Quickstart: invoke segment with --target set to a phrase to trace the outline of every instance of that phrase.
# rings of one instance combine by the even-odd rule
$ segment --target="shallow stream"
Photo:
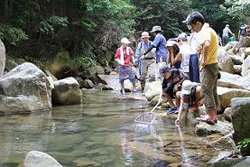
[[[23,115],[0,116],[0,167],[16,167],[21,166],[26,154],[32,150],[42,151],[49,154],[60,162],[65,167],[101,166],[108,167],[122,167],[126,166],[145,167],[156,166],[154,167],[175,166],[208,166],[207,163],[211,158],[217,155],[219,150],[211,147],[206,147],[200,138],[195,135],[193,127],[188,124],[179,129],[174,126],[174,119],[168,118],[162,119],[159,115],[153,126],[147,127],[135,126],[133,121],[137,115],[144,111],[151,111],[148,103],[140,98],[136,100],[119,98],[118,91],[101,92],[101,91],[88,90],[83,92],[83,105],[78,105],[54,107],[52,112],[46,112]]]

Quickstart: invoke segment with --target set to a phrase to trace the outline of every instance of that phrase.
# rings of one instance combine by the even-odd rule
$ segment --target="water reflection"
[[[202,149],[202,141],[194,135],[193,128],[188,126],[181,129],[175,129],[174,120],[169,118],[162,120],[159,116],[152,126],[136,126],[133,121],[140,113],[150,111],[147,102],[139,99],[135,100],[129,99],[118,99],[118,92],[101,92],[85,91],[84,96],[83,104],[79,105],[55,107],[52,112],[45,112],[26,115],[0,117],[0,166],[7,166],[16,167],[21,164],[26,154],[31,150],[42,151],[48,153],[60,162],[64,167],[97,166],[117,167],[130,166],[142,167],[155,166],[157,167],[186,165],[189,164],[199,166],[206,166],[206,164],[217,152],[211,149]]]

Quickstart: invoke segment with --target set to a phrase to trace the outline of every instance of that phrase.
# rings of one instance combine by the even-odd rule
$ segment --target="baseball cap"
[[[197,22],[198,21],[199,21],[204,24],[205,22],[205,20],[202,14],[196,11],[193,12],[192,12],[187,16],[186,20],[185,20],[182,22],[188,25],[190,25]]]

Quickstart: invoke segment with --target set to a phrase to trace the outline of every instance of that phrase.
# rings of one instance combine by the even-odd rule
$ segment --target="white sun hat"
[[[181,94],[184,95],[190,95],[192,87],[200,85],[201,84],[194,82],[189,81],[191,80],[187,80],[183,81],[182,85]]]
[[[147,32],[142,32],[141,37],[142,39],[148,37],[146,38],[150,38],[149,33]]]
[[[128,39],[124,37],[124,38],[121,39],[121,43],[126,44],[130,44],[131,43]]]
[[[177,44],[177,42],[173,41],[167,41],[166,47],[167,46],[174,46],[172,45]]]

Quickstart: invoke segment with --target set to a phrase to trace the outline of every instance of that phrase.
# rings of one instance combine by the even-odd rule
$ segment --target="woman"
[[[133,91],[135,91],[135,86],[136,88],[135,81],[135,76],[132,70],[132,68],[130,62],[131,57],[133,61],[133,63],[135,63],[134,56],[134,52],[131,47],[127,46],[131,43],[127,38],[122,38],[121,41],[122,45],[121,47],[117,49],[115,57],[117,62],[118,62],[119,68],[119,81],[121,85],[121,94],[124,95],[125,95],[125,91],[124,82],[125,79],[129,78],[129,79],[133,86]]]
[[[182,58],[179,54],[179,52],[180,50],[178,45],[177,42],[173,41],[167,41],[167,44],[166,44],[169,54],[168,58],[167,59],[167,64],[170,64],[170,67],[175,67],[176,69],[180,69],[181,67],[181,62]]]
[[[183,110],[187,111],[186,112],[186,117],[188,113],[188,112],[192,112],[198,110],[198,107],[203,105],[201,101],[202,97],[201,86],[200,84],[195,82],[191,82],[190,80],[185,80],[182,85],[182,90],[178,92],[177,93],[177,98],[181,99],[180,100],[180,104],[178,116],[175,122],[175,124],[178,126],[180,124],[180,120]],[[211,122],[206,122],[209,123]]]

